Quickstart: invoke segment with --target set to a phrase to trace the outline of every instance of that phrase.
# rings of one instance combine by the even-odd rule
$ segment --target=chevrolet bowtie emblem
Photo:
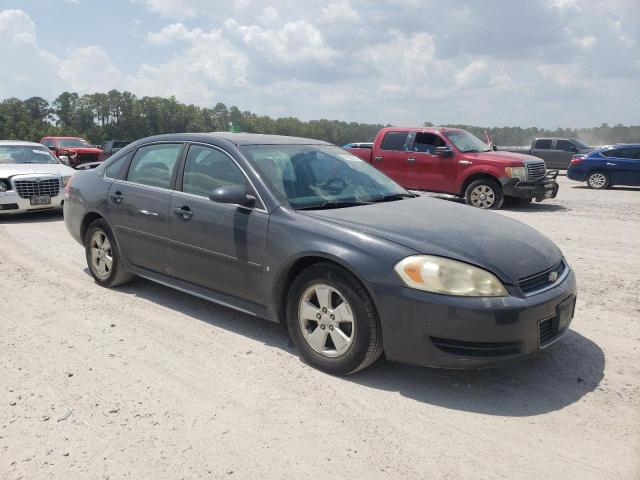
[[[548,279],[550,283],[554,283],[557,279],[558,278],[558,274],[556,271],[552,271],[549,275]]]

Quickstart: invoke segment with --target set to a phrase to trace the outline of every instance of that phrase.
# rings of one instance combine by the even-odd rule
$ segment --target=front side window
[[[408,131],[403,132],[387,132],[384,137],[381,146],[381,150],[400,151],[405,151],[405,145],[408,135]]]
[[[124,179],[126,174],[128,163],[132,156],[133,156],[134,150],[122,156],[116,160],[111,163],[105,170],[105,176],[109,178],[116,179]]]
[[[439,136],[432,133],[420,132],[416,134],[413,151],[418,152],[423,152],[433,154],[435,154],[436,147],[445,147],[446,143]]]
[[[576,152],[577,150],[571,141],[559,139],[556,142],[556,148],[557,150],[561,150],[569,152]]]
[[[183,178],[183,186],[182,190],[186,193],[205,197],[209,197],[212,191],[219,187],[230,185],[235,185],[247,188],[247,182],[246,178],[235,162],[226,155],[217,149],[195,145],[191,145],[185,163]]]
[[[534,148],[537,149],[551,149],[552,144],[552,140],[550,139],[537,139],[535,143]]]
[[[58,164],[60,163],[45,146],[0,146],[0,164]]]
[[[131,163],[127,178],[128,181],[140,184],[170,189],[173,172],[182,146],[181,144],[156,144],[138,148],[136,153]]]
[[[322,208],[335,208],[379,201],[399,200],[413,195],[368,163],[338,147],[321,145],[251,145],[240,147],[244,154],[276,197],[283,202],[295,209]]]

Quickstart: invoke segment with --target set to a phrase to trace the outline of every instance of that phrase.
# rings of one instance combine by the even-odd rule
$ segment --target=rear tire
[[[115,238],[111,229],[107,223],[102,219],[97,219],[89,225],[85,239],[85,250],[87,263],[91,274],[96,282],[101,285],[107,287],[114,287],[129,282],[134,276],[125,270],[123,263]]]
[[[470,183],[465,192],[465,200],[466,204],[475,207],[485,209],[499,209],[503,206],[504,198],[500,184],[496,181],[488,178],[482,178],[474,181]]]
[[[590,173],[587,179],[587,184],[590,188],[597,189],[607,189],[610,185],[610,180],[608,174],[604,172],[598,171]]]
[[[320,263],[311,266],[299,274],[290,287],[287,305],[287,324],[292,340],[301,356],[313,367],[331,374],[340,375],[350,374],[367,367],[376,361],[383,351],[381,328],[373,302],[368,293],[356,277],[344,269],[332,263]]]

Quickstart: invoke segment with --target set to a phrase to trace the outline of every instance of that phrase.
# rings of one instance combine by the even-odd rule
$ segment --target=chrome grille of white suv
[[[21,198],[30,198],[37,195],[44,195],[53,197],[59,195],[60,185],[60,180],[57,178],[42,178],[38,179],[34,179],[14,180],[14,185],[17,192]]]

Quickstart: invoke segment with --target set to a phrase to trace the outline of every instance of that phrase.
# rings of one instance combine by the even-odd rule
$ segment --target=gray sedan
[[[542,350],[566,334],[573,315],[576,295],[575,276],[558,248],[538,232],[502,215],[436,199],[416,197],[367,163],[331,144],[308,139],[248,134],[216,133],[212,134],[174,134],[146,138],[129,145],[96,169],[77,173],[71,181],[64,207],[66,226],[75,239],[85,246],[88,267],[96,282],[110,288],[124,283],[136,275],[252,315],[285,323],[298,350],[308,363],[331,374],[349,374],[370,365],[384,352],[387,359],[429,366],[457,368],[502,364]]]

